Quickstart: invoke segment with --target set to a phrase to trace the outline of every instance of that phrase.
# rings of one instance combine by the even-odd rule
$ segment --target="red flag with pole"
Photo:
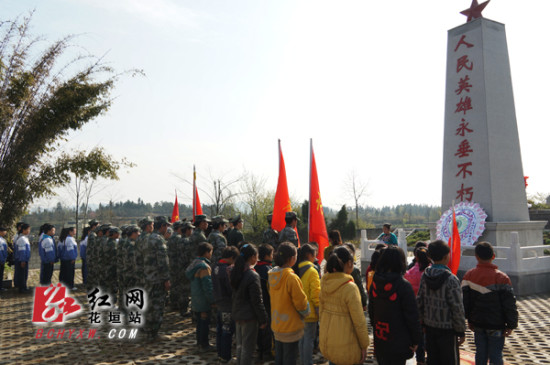
[[[452,273],[456,275],[458,271],[460,263],[461,253],[461,246],[460,235],[457,224],[456,219],[456,215],[453,201],[453,208],[452,231],[451,235],[449,239],[450,255],[449,267]]]
[[[274,204],[272,216],[272,223],[271,225],[274,230],[280,231],[286,226],[285,217],[286,212],[292,211],[288,190],[285,165],[281,148],[281,143],[278,139],[279,159],[279,172],[277,188],[274,200]]]
[[[196,184],[196,177],[195,166],[193,166],[193,221],[195,221],[195,216],[198,215],[202,215],[203,213],[200,201]]]
[[[179,206],[177,197],[177,193],[176,191],[175,197],[175,201],[172,213],[171,222],[173,223],[179,220]]]
[[[309,202],[308,219],[309,229],[308,233],[310,242],[317,242],[319,249],[317,256],[320,263],[324,257],[324,251],[329,243],[322,203],[315,159],[311,138],[310,140],[310,181]]]

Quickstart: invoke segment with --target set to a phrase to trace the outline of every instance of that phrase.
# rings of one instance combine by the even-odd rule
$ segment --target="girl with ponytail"
[[[327,259],[326,271],[321,280],[320,307],[320,326],[319,335],[321,353],[331,362],[339,365],[363,363],[366,356],[366,350],[369,344],[369,339],[366,321],[363,311],[359,290],[351,275],[354,268],[354,259],[349,249],[344,246],[337,246]]]
[[[230,280],[233,291],[232,313],[233,319],[236,324],[236,342],[237,364],[251,364],[256,345],[258,330],[260,328],[265,328],[267,324],[267,314],[263,302],[259,275],[255,272],[253,268],[258,260],[258,253],[255,247],[251,243],[244,242],[241,247],[240,254],[237,258],[230,276]]]

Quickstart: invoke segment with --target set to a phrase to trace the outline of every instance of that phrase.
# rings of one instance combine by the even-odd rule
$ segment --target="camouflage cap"
[[[300,220],[299,219],[297,216],[296,212],[290,211],[291,212],[286,212],[285,216],[285,220],[294,219]]]
[[[142,218],[138,223],[139,227],[143,228],[142,229],[146,226],[154,222],[151,218],[147,216],[147,217]]]
[[[100,222],[94,219],[93,219],[88,222],[89,226],[93,226],[99,224]]]
[[[219,215],[221,216],[216,216],[212,218],[212,222],[215,223],[228,223],[229,221],[222,216],[224,215]]]
[[[129,226],[128,226],[126,231],[128,236],[134,233],[135,232],[141,232],[141,229],[136,225],[131,225]]]
[[[209,223],[212,221],[206,216],[208,215],[195,215],[194,223],[195,225],[201,223],[203,221],[205,221]]]
[[[102,225],[99,228],[100,231],[106,231],[110,229],[111,225],[111,223],[106,223]]]
[[[155,223],[158,224],[163,224],[172,225],[169,220],[166,216],[156,216],[154,220]]]
[[[183,225],[182,229],[184,230],[189,229],[193,229],[196,227],[190,222],[186,222],[184,223],[183,224]]]
[[[175,231],[183,227],[184,223],[184,221],[180,220],[177,221],[172,223],[172,227]]]
[[[233,217],[232,223],[235,225],[241,222],[243,222],[243,221],[240,214],[239,215],[234,218]]]
[[[122,232],[123,231],[119,228],[115,226],[113,226],[109,228],[109,233],[112,234],[117,233],[121,234]]]

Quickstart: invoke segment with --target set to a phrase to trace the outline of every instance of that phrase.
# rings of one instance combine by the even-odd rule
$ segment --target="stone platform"
[[[20,294],[12,289],[0,293],[0,364],[217,364],[217,353],[199,354],[195,351],[195,333],[190,318],[183,318],[175,312],[167,311],[161,331],[168,336],[170,340],[154,343],[143,342],[138,333],[138,338],[133,340],[123,340],[107,339],[107,333],[112,327],[99,329],[94,339],[59,339],[35,338],[38,328],[61,330],[92,328],[87,320],[87,304],[84,287],[80,284],[77,291],[71,294],[85,307],[85,313],[60,326],[41,327],[33,325],[31,321],[33,302],[33,294]],[[522,297],[518,302],[520,317],[519,327],[507,341],[504,353],[506,364],[550,364],[550,294]],[[464,360],[472,356],[475,351],[472,333],[468,331],[466,343],[460,348],[464,351]],[[38,284],[38,270],[31,270],[29,280],[31,286]],[[370,345],[366,364],[376,364]],[[319,353],[314,356],[315,364],[328,364]],[[78,270],[76,282],[81,284],[81,276]],[[214,333],[211,333],[211,343],[215,344]],[[57,271],[52,280],[57,283]],[[465,360],[463,364],[471,363]],[[269,365],[274,362],[264,362]]]

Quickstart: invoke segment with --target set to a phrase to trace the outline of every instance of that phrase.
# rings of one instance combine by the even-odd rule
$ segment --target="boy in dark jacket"
[[[475,248],[475,253],[478,263],[476,268],[469,270],[465,275],[462,282],[463,300],[466,318],[470,329],[474,332],[476,349],[476,364],[486,364],[489,359],[491,364],[503,364],[502,353],[506,337],[508,337],[517,326],[518,320],[518,311],[516,305],[516,301],[510,279],[506,274],[498,270],[498,266],[491,264],[495,257],[491,244],[487,242],[479,242]]]
[[[447,265],[450,258],[450,248],[444,241],[438,240],[429,244],[428,253],[434,264],[425,270],[420,283],[417,299],[420,321],[424,328],[426,337],[427,364],[443,364],[456,365],[460,364],[458,347],[465,341],[465,323],[464,310],[459,279],[451,272]]]
[[[205,352],[214,349],[210,346],[208,338],[211,313],[211,308],[213,304],[213,290],[210,263],[213,248],[211,244],[204,242],[199,244],[198,249],[198,256],[189,266],[186,271],[186,275],[191,283],[191,307],[196,320],[196,335],[199,352]]]
[[[213,266],[212,277],[214,297],[214,302],[217,308],[217,329],[216,346],[220,363],[228,363],[232,358],[231,354],[232,338],[235,331],[235,324],[231,317],[232,305],[232,290],[230,282],[230,272],[233,264],[239,253],[238,249],[232,245],[222,250],[221,259]]]
[[[272,339],[273,335],[271,329],[271,309],[269,292],[267,287],[268,279],[268,273],[272,268],[273,253],[274,251],[273,247],[269,244],[261,244],[258,251],[260,261],[256,262],[255,270],[260,276],[263,301],[268,317],[267,325],[264,329],[259,329],[257,342],[259,359],[260,360],[266,361],[272,358]]]

